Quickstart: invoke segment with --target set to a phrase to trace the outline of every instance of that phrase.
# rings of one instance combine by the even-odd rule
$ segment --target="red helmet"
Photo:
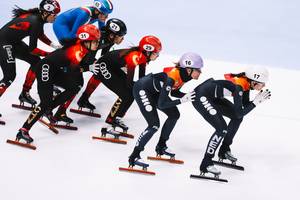
[[[147,36],[145,36],[140,40],[139,45],[139,50],[142,51],[153,52],[157,53],[161,51],[162,47],[160,40],[156,37],[151,35]]]
[[[79,27],[77,31],[77,38],[82,41],[86,41],[99,40],[101,36],[101,34],[98,28],[94,25],[90,24],[86,24]]]

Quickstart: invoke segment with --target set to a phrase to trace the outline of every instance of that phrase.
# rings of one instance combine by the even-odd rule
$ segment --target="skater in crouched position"
[[[124,37],[127,33],[127,28],[125,24],[122,20],[115,18],[113,18],[108,20],[106,24],[104,29],[101,29],[101,38],[100,42],[99,49],[101,49],[101,56],[105,55],[111,48],[114,44],[118,45],[122,43]],[[95,90],[101,82],[94,74],[90,79],[85,90],[79,99],[77,103],[80,108],[86,108],[90,110],[93,110],[97,108],[91,103],[90,103],[89,99],[91,95]]]
[[[224,76],[229,80],[219,80],[209,79],[195,88],[196,97],[193,105],[198,112],[202,115],[204,119],[214,127],[215,131],[209,140],[204,157],[201,163],[200,168],[201,173],[204,174],[208,172],[217,176],[221,174],[221,173],[213,164],[212,160],[219,145],[223,141],[218,153],[219,159],[227,159],[235,163],[237,160],[231,153],[230,146],[237,131],[243,119],[243,117],[256,107],[260,103],[270,98],[271,94],[269,90],[262,90],[268,79],[268,72],[265,68],[259,67],[252,67],[247,69],[245,73],[237,74],[228,74]],[[256,96],[253,101],[249,101],[249,94],[250,90],[256,90],[260,91]],[[227,116],[230,120],[229,124],[227,124],[223,116]],[[224,97],[233,96],[233,103]]]
[[[53,24],[53,28],[54,32],[60,43],[61,44],[56,44],[52,43],[52,47],[56,49],[61,48],[61,45],[70,45],[77,41],[76,34],[79,27],[85,24],[92,24],[97,22],[99,29],[104,27],[106,19],[113,9],[112,3],[108,0],[95,0],[93,5],[89,6],[80,7],[68,10],[58,15]],[[29,96],[24,96],[29,98],[25,99],[21,99],[24,94],[28,94],[33,84],[36,77],[35,76],[34,70],[30,69],[27,73],[25,82],[24,83],[22,92],[19,99],[22,103],[22,100],[29,100],[25,102],[32,104],[37,102]],[[56,87],[54,87],[54,93],[58,94],[58,93],[62,92]],[[57,114],[65,115],[64,110],[59,109]],[[69,118],[69,123],[72,120]]]
[[[145,146],[154,134],[159,129],[160,125],[157,109],[158,109],[165,113],[168,117],[163,126],[161,131],[161,135],[155,150],[158,156],[167,155],[174,159],[175,155],[167,146],[166,143],[176,123],[180,116],[179,110],[176,106],[182,103],[194,100],[195,94],[194,92],[188,93],[187,94],[180,92],[180,89],[184,84],[192,79],[198,79],[201,72],[201,68],[203,67],[203,60],[198,54],[192,53],[184,53],[174,68],[173,67],[165,68],[163,72],[155,74],[150,74],[136,82],[133,89],[133,94],[142,114],[149,125],[141,134],[132,153],[129,158],[129,166],[139,165],[137,166],[147,167],[148,165],[141,160],[140,152],[143,151]],[[172,101],[169,96],[170,92],[172,96],[180,98]]]
[[[15,79],[16,75],[16,58],[23,60],[29,63],[31,71],[35,71],[35,66],[40,60],[40,56],[45,56],[49,54],[49,53],[38,48],[37,47],[38,39],[49,45],[54,44],[45,36],[43,28],[45,23],[51,23],[55,20],[56,16],[60,11],[60,7],[59,3],[55,0],[44,0],[40,3],[39,8],[37,8],[26,10],[16,7],[13,11],[13,19],[0,29],[0,63],[4,76],[0,83],[0,98],[5,91],[12,83]],[[19,98],[21,102],[27,102],[31,104],[36,104],[36,101],[30,97],[28,90],[24,90],[21,94]],[[27,35],[29,38],[29,46],[23,40]]]
[[[85,6],[71,9],[60,14],[55,21],[53,25],[53,29],[57,38],[58,38],[59,42],[63,45],[76,41],[76,34],[79,27],[85,24],[89,24],[98,23],[98,28],[100,29],[105,26],[105,22],[109,15],[113,10],[113,6],[110,0],[95,0],[93,6]]]
[[[111,109],[109,114],[106,119],[107,126],[102,128],[101,131],[103,133],[112,133],[113,130],[111,128],[119,127],[123,129],[123,131],[127,131],[128,127],[125,125],[121,119],[134,101],[132,90],[134,83],[133,79],[134,77],[135,68],[139,65],[139,79],[145,75],[145,67],[150,61],[154,61],[158,57],[162,47],[160,41],[157,37],[153,36],[145,36],[139,41],[139,46],[128,49],[123,49],[111,51],[107,53],[97,60],[96,64],[99,64],[100,72],[95,78],[99,80],[107,87],[117,95],[118,95],[118,98]]]
[[[57,106],[62,104],[73,96],[79,91],[83,81],[82,72],[85,71],[91,71],[95,73],[99,72],[99,66],[93,63],[95,59],[90,59],[89,52],[98,49],[98,47],[100,36],[100,31],[96,26],[88,24],[80,27],[77,32],[78,41],[74,44],[55,51],[40,61],[37,65],[38,65],[36,73],[38,85],[38,91],[41,102],[31,113],[21,129],[19,131],[17,135],[16,140],[24,139],[27,143],[31,143],[33,141],[28,132],[37,120],[47,111],[51,110]],[[63,87],[65,90],[53,99],[53,84]]]
[[[101,31],[101,35],[100,42],[98,48],[99,51],[101,48],[101,56],[102,56],[107,53],[114,44],[120,44],[123,40],[127,32],[127,28],[125,24],[122,20],[114,18],[108,20],[105,26]],[[84,92],[80,98],[77,103],[80,108],[86,108],[92,111],[96,108],[95,106],[88,101],[88,99],[91,94],[97,87],[101,82],[100,80],[96,78],[96,75],[93,75],[90,79],[87,85],[86,91]],[[66,116],[66,111],[69,106],[75,97],[75,96],[68,101],[64,104],[59,107],[55,115],[55,116],[62,115],[62,114]],[[97,52],[97,50],[93,51],[94,55],[90,55],[95,57]],[[69,116],[69,121],[73,122],[73,121]]]

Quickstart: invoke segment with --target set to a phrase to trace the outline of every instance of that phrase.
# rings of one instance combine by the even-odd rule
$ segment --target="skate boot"
[[[65,110],[64,112],[60,112],[59,109],[54,116],[55,117],[57,121],[62,121],[68,124],[70,124],[74,122],[73,119],[72,119],[66,115]]]
[[[16,137],[16,140],[19,141],[21,139],[25,140],[27,144],[32,143],[34,141],[33,138],[32,139],[28,132],[29,131],[24,128],[20,128],[22,129],[19,129],[19,131]]]
[[[224,159],[227,159],[233,163],[231,164],[236,164],[237,160],[238,160],[231,152],[229,147],[225,148],[227,147],[221,146],[219,151],[218,153],[219,161],[222,162],[223,162]]]
[[[210,165],[208,166],[204,169],[200,167],[200,173],[201,171],[200,175],[205,175],[205,173],[210,173],[214,175],[216,179],[217,178],[218,178],[221,173],[221,171],[217,169],[214,165]]]
[[[204,158],[200,166],[200,171],[201,173],[199,174],[204,175],[206,173],[211,173],[216,177],[218,177],[221,173],[221,171],[216,168],[213,163],[211,158],[205,157]]]
[[[111,124],[111,126],[115,129],[117,127],[121,128],[124,132],[127,132],[128,128],[129,130],[128,126],[126,126],[120,117],[116,117],[116,118],[111,120],[110,122],[110,120],[106,120],[106,123]]]
[[[149,164],[148,164],[144,161],[141,159],[140,154],[141,151],[136,147],[135,147],[133,152],[132,153],[129,157],[128,163],[129,161],[129,166],[128,168],[120,167],[119,170],[122,171],[132,172],[145,174],[150,175],[155,175],[155,172],[151,171],[148,171]],[[139,169],[133,166],[138,166],[142,168],[143,169]]]
[[[236,163],[238,159],[229,151],[226,152],[224,157],[230,161],[233,163],[231,164],[236,164]]]
[[[134,167],[135,165],[140,166],[143,168],[144,171],[148,166],[149,168],[149,164],[145,163],[146,162],[142,160],[140,154],[141,150],[140,150],[136,147],[135,147],[132,153],[129,157],[128,163],[129,161],[129,167]]]
[[[221,171],[216,168],[213,164],[211,165],[205,166],[202,164],[201,163],[200,170],[200,175],[205,175],[205,173],[209,173],[213,174],[217,179],[221,173]]]
[[[29,92],[27,92],[21,91],[23,92],[19,95],[19,99],[22,105],[23,103],[24,105],[24,102],[31,104],[32,108],[33,107],[37,104],[36,100],[35,100],[30,96]]]
[[[96,107],[91,103],[90,103],[88,98],[83,94],[80,98],[77,103],[80,108],[86,108],[92,111],[96,109]]]
[[[170,159],[175,159],[175,153],[166,146],[162,147],[158,146],[157,145],[155,150],[157,154],[157,157],[162,157],[160,156],[165,155],[170,157]]]
[[[139,166],[142,167],[143,170],[145,170],[149,167],[149,163],[148,165],[144,160],[142,160],[140,156],[136,157],[134,157],[130,156],[128,161],[129,163],[129,167]]]
[[[101,128],[101,131],[102,137],[106,137],[106,134],[110,134],[110,135],[114,136],[115,139],[119,139],[120,135],[120,132],[115,131],[113,127],[111,125],[107,125],[106,127]]]

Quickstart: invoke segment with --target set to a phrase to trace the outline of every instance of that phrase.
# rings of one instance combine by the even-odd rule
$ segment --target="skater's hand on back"
[[[90,70],[93,74],[97,75],[99,73],[100,69],[100,65],[98,63],[94,63],[90,65],[89,66],[89,72]]]
[[[270,99],[271,95],[271,91],[267,89],[265,90],[261,90],[255,97],[253,101],[253,102],[255,105],[256,106],[261,103],[268,99]]]
[[[181,103],[185,103],[191,101],[191,102],[195,100],[195,91],[191,91],[193,92],[190,92],[184,95],[180,100]]]

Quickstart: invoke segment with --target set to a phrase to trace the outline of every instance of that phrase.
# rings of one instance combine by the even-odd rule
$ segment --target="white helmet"
[[[254,81],[261,82],[261,83],[265,83],[267,82],[269,78],[269,74],[268,70],[264,67],[260,66],[254,66],[247,68],[245,72],[246,77]]]

